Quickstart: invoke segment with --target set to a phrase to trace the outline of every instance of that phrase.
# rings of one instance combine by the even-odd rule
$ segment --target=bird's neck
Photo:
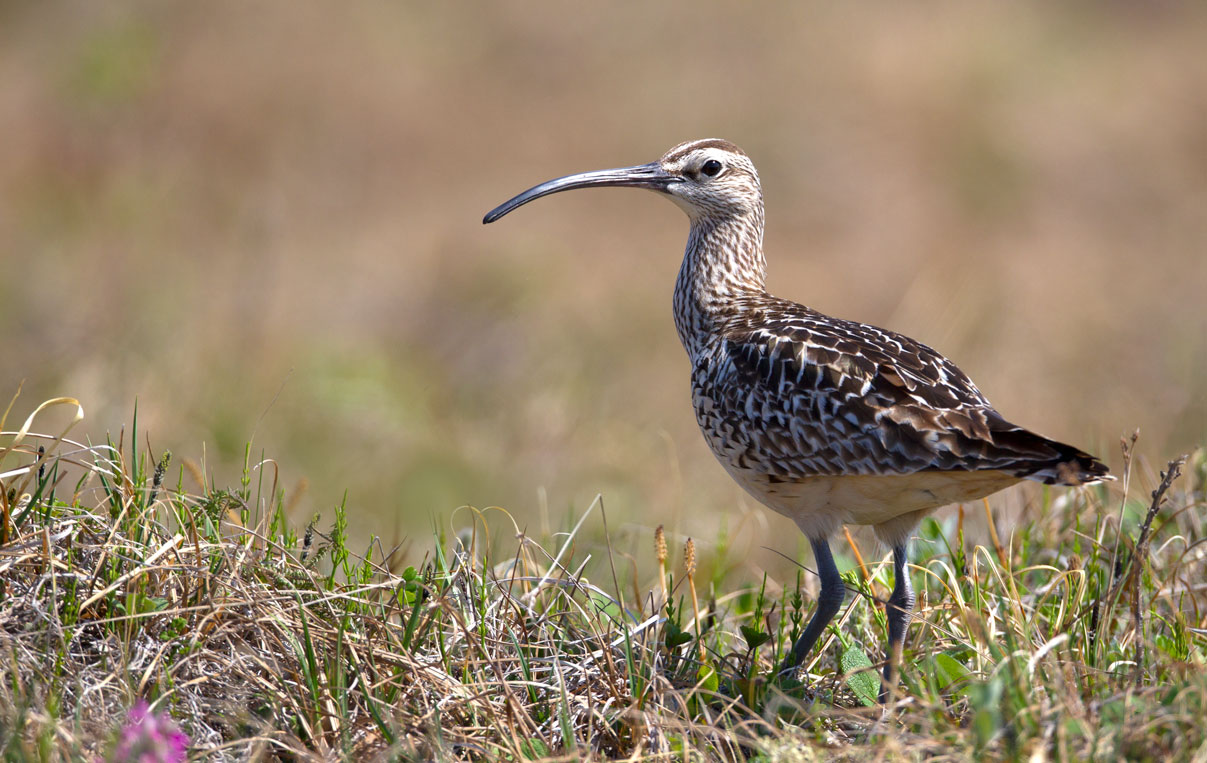
[[[763,248],[763,214],[761,209],[740,216],[731,216],[720,219],[693,219],[683,262],[677,279],[674,297],[675,324],[682,343],[690,356],[695,357],[724,322],[740,311],[743,297],[765,294],[766,263]]]

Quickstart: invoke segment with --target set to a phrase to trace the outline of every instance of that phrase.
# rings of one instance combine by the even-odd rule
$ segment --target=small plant
[[[141,699],[130,709],[124,724],[118,732],[111,751],[99,761],[106,763],[182,763],[187,760],[188,736],[179,730],[166,712],[154,713],[146,700]]]

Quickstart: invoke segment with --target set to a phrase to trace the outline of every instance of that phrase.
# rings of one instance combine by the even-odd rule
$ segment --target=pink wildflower
[[[140,699],[129,711],[125,725],[121,729],[117,742],[110,755],[103,759],[109,763],[184,763],[187,759],[188,737],[177,728],[166,711],[158,714],[152,713],[146,700]]]

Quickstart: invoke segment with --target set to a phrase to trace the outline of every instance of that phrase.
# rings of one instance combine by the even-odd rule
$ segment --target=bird
[[[651,163],[563,176],[534,186],[486,213],[483,224],[492,223],[532,200],[567,190],[613,186],[646,189],[669,198],[686,213],[691,227],[673,295],[674,326],[690,361],[692,401],[698,424],[712,452],[735,481],[760,503],[794,521],[811,545],[821,586],[813,614],[777,672],[792,677],[841,607],[846,593],[828,541],[844,525],[869,525],[893,555],[894,586],[885,606],[888,636],[880,701],[897,685],[905,635],[916,599],[907,570],[909,538],[922,518],[941,506],[977,500],[1024,480],[1067,486],[1089,485],[1113,479],[1105,465],[1090,454],[1011,423],[998,412],[967,375],[939,352],[902,334],[863,323],[832,317],[767,292],[763,197],[759,176],[748,154],[729,141],[712,138],[682,142]]]

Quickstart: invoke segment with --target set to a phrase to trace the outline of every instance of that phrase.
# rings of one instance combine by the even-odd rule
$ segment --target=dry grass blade
[[[13,499],[22,497],[30,481],[48,456],[53,456],[54,452],[70,430],[84,417],[84,410],[77,399],[66,397],[57,397],[45,401],[38,405],[16,432],[0,432],[0,437],[11,437],[7,444],[0,445],[0,467],[2,467],[6,458],[21,445],[29,434],[35,420],[41,412],[49,408],[62,405],[74,406],[75,410],[73,417],[58,437],[52,438],[49,449],[43,447],[38,449],[36,458],[33,464],[4,472],[0,470],[0,485],[5,486],[0,492],[0,544],[7,543],[10,537]],[[17,487],[11,489],[2,481],[21,474],[25,477]],[[0,431],[4,424],[16,398],[16,394],[0,420]]]

